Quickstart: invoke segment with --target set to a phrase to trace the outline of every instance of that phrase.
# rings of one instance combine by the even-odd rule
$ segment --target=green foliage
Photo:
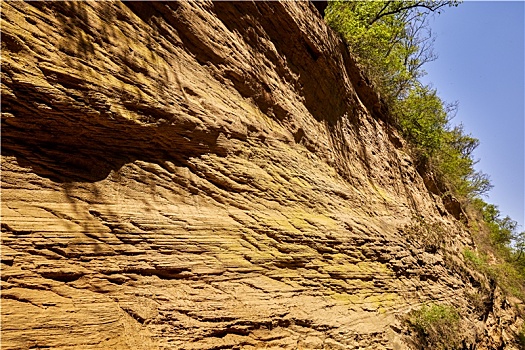
[[[452,194],[464,204],[469,204],[480,213],[488,231],[487,242],[483,242],[480,256],[470,251],[464,251],[465,258],[481,271],[497,281],[505,289],[517,295],[525,289],[525,232],[516,233],[516,223],[508,217],[502,218],[496,206],[484,202],[479,197],[490,190],[491,185],[487,175],[474,169],[476,161],[473,157],[473,152],[479,144],[478,140],[465,132],[462,125],[450,125],[458,106],[442,101],[434,88],[421,84],[420,79],[425,73],[422,67],[425,63],[437,58],[433,51],[433,37],[427,22],[429,14],[441,11],[446,7],[458,5],[457,1],[410,0],[406,1],[331,1],[326,11],[326,20],[343,37],[362,68],[368,75],[390,108],[392,120],[408,141],[419,170],[433,174],[443,195]],[[409,235],[413,232],[419,243],[430,251],[440,249],[440,230],[422,220],[418,219],[405,230]]]
[[[489,254],[495,257],[493,264],[475,265],[480,271],[484,272],[494,278],[503,289],[517,297],[525,300],[525,232],[517,232],[517,223],[508,216],[502,217],[498,207],[492,204],[489,204],[479,198],[475,198],[470,205],[479,213],[484,223],[486,233],[482,241],[478,242],[482,254]],[[475,262],[466,255],[467,260]]]
[[[424,306],[420,309],[409,313],[408,322],[412,329],[416,331],[420,345],[426,349],[453,349],[460,348],[461,343],[460,316],[456,309],[453,306],[432,304],[428,306]]]
[[[513,239],[515,255],[514,257],[519,265],[525,268],[525,231],[516,234],[514,234]]]
[[[499,210],[497,206],[484,202],[481,198],[477,198],[472,201],[473,205],[481,214],[484,221],[490,232],[490,239],[496,246],[503,250],[507,249],[511,255],[515,255],[519,254],[521,259],[521,257],[525,243],[525,232],[518,233],[516,232],[517,226],[517,222],[506,216],[502,218]],[[517,243],[512,247],[511,245],[512,241]]]
[[[487,256],[485,255],[480,256],[475,252],[472,251],[468,249],[467,249],[465,250],[464,250],[463,254],[466,260],[469,261],[479,270],[485,271],[488,265],[487,262]]]
[[[457,1],[331,1],[326,11],[326,20],[333,28],[341,34],[366,71],[388,100],[394,100],[401,96],[405,96],[417,80],[425,73],[420,67],[425,63],[431,61],[436,58],[432,50],[433,37],[427,23],[428,13],[437,12],[445,6],[457,5]]]
[[[489,191],[492,186],[487,175],[474,169],[475,162],[472,157],[472,152],[479,144],[479,140],[471,136],[464,133],[462,124],[451,129],[447,123],[444,127],[443,137],[440,150],[432,160],[441,177],[441,181],[447,184],[450,190],[459,197],[470,200]]]
[[[375,20],[378,14],[384,6],[384,2],[374,1],[332,1],[328,7],[326,13],[326,19],[331,26],[341,33],[352,50],[357,56],[364,69],[366,69],[368,74],[382,90],[385,96],[395,96],[398,90],[402,90],[402,86],[411,79],[407,67],[405,69],[403,57],[409,57],[413,52],[413,47],[406,47],[406,33],[403,18],[399,16],[388,16]]]
[[[445,129],[444,128],[448,119],[443,103],[437,95],[436,91],[427,87],[418,85],[413,88],[405,99],[399,101],[395,106],[394,112],[399,122],[401,129],[409,141],[413,143],[419,155],[428,158],[434,155],[443,146]]]
[[[463,253],[465,258],[475,269],[496,281],[503,291],[523,300],[525,300],[525,288],[524,284],[525,280],[525,271],[522,266],[521,266],[514,261],[505,260],[497,251],[493,253],[500,258],[499,261],[494,260],[493,262],[489,263],[489,259],[487,254],[482,252],[477,253],[467,249]]]
[[[488,177],[484,174],[474,169],[475,162],[472,157],[472,153],[479,144],[477,139],[464,133],[462,125],[450,127],[450,117],[455,111],[456,105],[446,105],[438,96],[436,90],[427,86],[415,85],[404,99],[395,102],[393,112],[400,128],[407,139],[411,142],[414,154],[419,161],[427,164],[435,173],[440,181],[448,186],[451,192],[461,198],[469,199],[487,192],[491,187]]]
[[[389,105],[393,119],[411,145],[416,160],[436,175],[437,179],[447,187],[457,197],[468,200],[485,193],[491,188],[490,181],[486,175],[474,169],[473,151],[479,144],[478,140],[465,133],[462,126],[451,127],[450,122],[457,108],[456,104],[447,104],[439,98],[435,89],[421,84],[420,79],[425,73],[421,66],[437,57],[433,52],[433,37],[427,22],[428,14],[441,11],[444,7],[457,5],[458,1],[331,1],[326,12],[326,21],[342,35],[351,50]]]

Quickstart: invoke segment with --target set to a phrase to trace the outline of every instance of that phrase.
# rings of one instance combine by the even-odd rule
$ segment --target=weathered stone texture
[[[147,2],[3,2],[2,10],[2,349],[44,348],[65,349],[192,349],[249,348],[404,349],[411,339],[399,320],[410,310],[430,301],[452,304],[461,310],[471,342],[478,342],[478,349],[493,349],[510,340],[520,321],[511,307],[501,309],[504,300],[481,310],[473,309],[465,295],[492,287],[470,276],[460,253],[473,243],[466,229],[446,211],[441,199],[427,190],[398,134],[388,127],[385,109],[336,34],[327,27],[312,4],[305,2]],[[436,240],[413,225],[415,216],[443,228]]]

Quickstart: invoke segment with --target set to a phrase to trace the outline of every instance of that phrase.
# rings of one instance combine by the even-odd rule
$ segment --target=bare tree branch
[[[454,1],[441,1],[437,2],[433,1],[417,1],[408,5],[403,6],[387,11],[388,7],[393,3],[398,4],[404,4],[407,2],[393,1],[387,1],[383,7],[369,23],[369,25],[372,25],[380,19],[384,17],[400,13],[417,8],[424,9],[434,12],[445,6],[454,4]]]

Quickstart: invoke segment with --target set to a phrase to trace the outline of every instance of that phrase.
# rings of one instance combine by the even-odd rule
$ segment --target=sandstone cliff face
[[[312,4],[304,2],[206,3],[34,2],[3,2],[2,11],[2,349],[50,348],[61,349],[197,349],[253,348],[402,349],[410,347],[414,339],[402,322],[404,314],[429,302],[452,304],[462,312],[467,346],[477,344],[476,349],[513,348],[512,338],[521,321],[498,289],[467,268],[461,252],[474,244],[464,226],[450,215],[439,198],[427,190],[401,139],[387,124],[388,115],[337,36],[327,27]],[[469,296],[477,294],[491,296],[476,308]]]

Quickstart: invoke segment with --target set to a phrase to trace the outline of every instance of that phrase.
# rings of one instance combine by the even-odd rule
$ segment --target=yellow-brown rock
[[[427,187],[415,168],[402,139],[388,125],[388,113],[337,35],[328,28],[312,4],[305,2],[2,2],[2,251],[2,349],[50,348],[55,349],[406,349],[412,338],[401,320],[407,312],[429,302],[451,304],[461,310],[470,343],[479,349],[513,349],[512,337],[521,321],[495,288],[471,276],[461,253],[473,244],[469,234]],[[487,288],[497,302],[475,310],[467,296]],[[427,237],[413,225],[415,216],[442,228],[440,235]]]

